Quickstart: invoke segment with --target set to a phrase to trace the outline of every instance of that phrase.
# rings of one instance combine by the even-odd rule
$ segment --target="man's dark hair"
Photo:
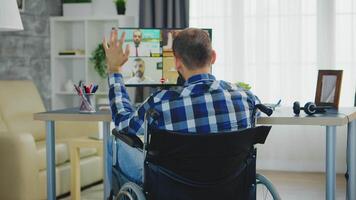
[[[195,28],[188,28],[178,33],[177,37],[173,40],[173,51],[175,56],[181,59],[184,65],[189,69],[195,69],[200,68],[206,65],[211,61],[212,51],[211,41],[208,33],[203,30]]]

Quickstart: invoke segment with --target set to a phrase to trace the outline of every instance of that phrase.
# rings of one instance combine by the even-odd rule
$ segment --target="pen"
[[[90,87],[83,85],[85,86],[83,86],[86,94],[90,94]]]
[[[97,91],[98,87],[99,86],[95,84],[93,87],[92,91],[90,92],[95,93]]]
[[[85,86],[83,84],[81,88],[83,94],[85,95],[86,93]]]
[[[81,97],[84,104],[83,105],[88,109],[92,109],[92,107],[88,101],[88,100],[83,93],[81,88],[80,88],[74,84],[74,86],[79,96]]]
[[[80,88],[74,84],[75,90],[77,91],[78,95],[81,95],[82,93]]]

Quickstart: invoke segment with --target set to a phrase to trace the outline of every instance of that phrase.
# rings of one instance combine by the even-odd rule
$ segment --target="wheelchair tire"
[[[279,194],[274,186],[270,180],[264,176],[260,174],[256,173],[256,192],[257,198],[258,200],[261,195],[262,197],[262,199],[266,199],[281,200],[281,198]],[[266,191],[263,190],[265,189]]]
[[[116,196],[115,200],[146,200],[144,193],[141,187],[136,184],[132,182],[127,182],[121,187],[117,195]]]

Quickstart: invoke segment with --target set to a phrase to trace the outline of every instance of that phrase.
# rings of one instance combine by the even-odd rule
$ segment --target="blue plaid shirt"
[[[148,109],[152,108],[159,112],[160,116],[157,120],[151,122],[150,126],[156,128],[186,133],[192,132],[207,133],[234,131],[252,126],[254,121],[254,107],[257,100],[253,94],[224,81],[218,81],[212,74],[205,74],[195,75],[191,77],[185,82],[184,86],[174,90],[161,90],[153,94],[136,110],[132,105],[121,74],[111,74],[109,77],[109,96],[112,113],[112,118],[117,129],[132,134],[144,134],[144,117],[145,113]],[[117,142],[117,169],[123,173],[129,180],[141,184],[142,180],[143,158],[142,151],[132,148],[120,141]]]
[[[153,94],[136,110],[133,107],[126,89],[124,85],[122,74],[112,74],[109,78],[110,89],[109,96],[113,120],[117,129],[133,134],[143,134],[144,130],[144,114],[148,109],[153,108],[159,112],[160,116],[158,120],[151,123],[150,126],[160,129],[171,130],[184,133],[194,132],[203,133],[210,133],[226,131],[235,131],[239,129],[251,127],[251,123],[254,117],[253,114],[256,98],[251,92],[244,90],[224,81],[218,81],[212,74],[201,74],[192,76],[185,82],[184,86],[174,90],[161,90]]]

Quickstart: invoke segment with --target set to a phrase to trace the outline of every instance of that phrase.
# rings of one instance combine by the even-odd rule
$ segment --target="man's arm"
[[[112,118],[115,124],[117,130],[122,131],[131,134],[144,134],[144,116],[146,112],[149,108],[153,107],[153,103],[151,99],[149,99],[145,102],[142,105],[136,112],[132,105],[127,91],[124,85],[123,78],[120,73],[114,73],[109,76],[109,95],[110,103],[112,114]]]
[[[120,131],[124,131],[131,134],[143,134],[143,125],[144,115],[146,111],[150,108],[149,102],[144,103],[137,111],[134,111],[129,96],[125,87],[121,73],[121,68],[125,63],[128,59],[128,57],[130,52],[128,44],[126,48],[124,53],[122,46],[125,40],[125,31],[121,36],[119,42],[117,39],[117,30],[113,29],[111,33],[110,38],[109,45],[104,37],[103,44],[106,56],[107,70],[109,74],[109,97],[112,114],[112,118],[115,124],[116,128]]]

